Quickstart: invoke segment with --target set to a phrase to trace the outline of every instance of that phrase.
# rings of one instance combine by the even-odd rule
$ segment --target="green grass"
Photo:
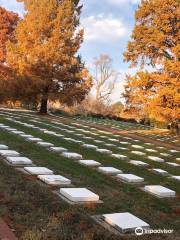
[[[63,224],[63,231],[67,232],[67,238],[53,238],[55,239],[113,239],[113,236],[104,231],[104,230],[93,224],[87,216],[90,215],[117,212],[129,211],[147,222],[151,224],[152,228],[161,228],[174,229],[175,233],[171,237],[175,236],[179,234],[179,223],[178,214],[180,207],[177,199],[158,199],[148,194],[143,192],[136,186],[119,182],[106,175],[100,173],[93,169],[83,166],[72,160],[64,158],[59,155],[37,145],[26,141],[21,137],[1,130],[0,143],[6,144],[11,148],[32,159],[35,164],[48,167],[56,173],[72,179],[72,183],[77,187],[86,187],[98,194],[104,203],[93,207],[85,208],[81,206],[73,208],[69,206],[55,196],[46,188],[41,188],[37,183],[30,180],[25,176],[2,164],[1,173],[0,175],[1,179],[0,189],[7,189],[6,193],[10,201],[10,205],[8,201],[0,207],[0,215],[10,217],[11,223],[17,231],[20,238],[26,235],[28,229],[35,233],[39,231],[41,234],[43,228],[47,228],[48,219],[54,216],[56,220],[68,213],[71,219],[77,214],[79,221],[85,221],[87,228],[83,229],[82,236],[78,235],[78,225],[73,222],[68,227],[68,224]],[[99,161],[105,166],[113,166],[123,170],[123,172],[132,173],[145,178],[145,181],[150,184],[161,184],[179,192],[180,188],[180,184],[176,181],[171,180],[167,178],[153,173],[144,168],[136,167],[124,161],[119,160],[106,155],[99,154],[95,151],[82,148],[79,144],[67,142],[57,137],[48,135],[11,122],[0,117],[0,121],[25,132],[41,138],[46,141],[52,142],[57,146],[61,146],[82,154],[85,159],[93,159]],[[179,175],[179,170],[164,164],[150,161],[143,157],[136,157],[128,152],[129,158],[142,160],[148,162],[154,167],[159,167],[164,169],[175,175]],[[32,123],[35,125],[64,134],[68,137],[73,137],[73,134],[68,134],[62,131],[55,130],[51,127],[40,124]],[[47,119],[42,117],[41,122],[50,123]],[[28,122],[28,119],[21,117],[22,121]],[[15,209],[12,205],[11,201],[16,205]],[[136,143],[143,146],[147,146],[142,143]],[[87,235],[90,231],[92,234],[90,237]],[[23,230],[18,229],[19,224]],[[75,233],[74,238],[69,237]],[[93,141],[86,140],[89,144]],[[53,239],[50,232],[51,238],[46,239]],[[116,148],[112,148],[114,152]],[[11,213],[13,207],[13,214]]]

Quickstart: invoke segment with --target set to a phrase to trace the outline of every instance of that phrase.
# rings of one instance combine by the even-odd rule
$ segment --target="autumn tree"
[[[14,39],[14,31],[16,27],[19,20],[19,18],[17,14],[6,10],[5,8],[0,7],[0,102],[5,101],[6,98],[7,100],[8,94],[7,89],[10,89],[6,86],[10,84],[9,83],[8,80],[12,79],[11,72],[11,70],[7,64],[7,58],[6,60],[7,54],[6,45],[7,41],[11,41],[11,43]]]
[[[115,84],[116,84],[119,73],[112,68],[112,59],[106,54],[102,54],[98,57],[100,58],[95,58],[93,64],[94,68],[93,85],[93,90],[95,93],[95,100],[97,103],[100,102],[109,103],[111,95],[113,92],[115,88]]]
[[[18,25],[15,32],[16,42],[8,44],[8,63],[13,69],[15,74],[19,76],[21,89],[19,93],[22,99],[28,96],[34,96],[41,102],[40,113],[46,113],[48,100],[54,101],[57,100],[71,105],[74,101],[81,101],[89,90],[91,82],[88,72],[85,68],[81,58],[77,56],[77,53],[83,40],[83,30],[79,30],[79,20],[81,11],[81,7],[78,0],[43,0],[39,1],[35,0],[18,0],[25,3],[24,4],[26,12],[24,17]]]
[[[180,20],[180,8],[179,1],[175,0],[143,0],[135,14],[135,19],[136,23],[130,40],[128,44],[127,50],[124,55],[126,61],[131,62],[131,66],[136,66],[140,64],[142,68],[148,65],[152,66],[152,70],[148,72],[141,69],[136,75],[128,78],[125,95],[127,102],[127,107],[133,109],[140,110],[145,113],[148,113],[149,117],[161,121],[172,124],[173,126],[177,124],[180,118],[180,70]]]

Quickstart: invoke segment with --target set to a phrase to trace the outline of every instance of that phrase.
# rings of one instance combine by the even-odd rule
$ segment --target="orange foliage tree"
[[[81,11],[81,7],[78,0],[63,0],[59,1],[55,0],[43,0],[39,1],[35,0],[18,0],[25,3],[24,4],[26,12],[24,18],[18,25],[15,32],[16,42],[8,44],[8,64],[13,68],[14,72],[18,77],[18,83],[21,87],[21,91],[19,91],[19,95],[22,99],[28,96],[34,96],[41,102],[40,113],[46,113],[48,100],[58,100],[61,102],[69,104],[83,100],[91,85],[91,79],[82,62],[81,58],[77,56],[77,53],[83,40],[83,30],[79,30],[79,20]]]
[[[177,125],[180,118],[180,37],[180,8],[179,1],[175,0],[143,0],[135,14],[135,19],[136,23],[130,40],[128,44],[127,50],[124,54],[125,59],[127,62],[131,62],[131,66],[136,66],[140,64],[142,68],[147,64],[153,67],[152,71],[147,72],[143,72],[142,69],[134,76],[127,76],[128,82],[127,80],[126,90],[124,95],[126,99],[127,107],[129,110],[133,109],[138,112],[141,111],[142,115],[161,121],[172,124],[173,126]]]
[[[5,8],[0,7],[0,100],[1,102],[7,99],[8,94],[7,89],[9,89],[7,86],[9,82],[7,81],[12,78],[11,73],[11,71],[8,65],[7,64],[6,58],[7,56],[6,45],[7,41],[13,41],[14,39],[14,31],[17,24],[19,20],[19,18],[17,14],[6,10]]]

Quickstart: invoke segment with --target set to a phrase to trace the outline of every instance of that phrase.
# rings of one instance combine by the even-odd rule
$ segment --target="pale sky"
[[[83,5],[83,9],[81,19],[81,23],[85,30],[85,37],[84,42],[81,47],[80,52],[84,61],[86,62],[87,66],[90,66],[92,62],[94,57],[98,57],[101,53],[105,53],[109,55],[113,60],[113,65],[116,70],[122,74],[119,79],[112,97],[113,102],[120,100],[120,96],[123,90],[124,81],[124,77],[126,73],[136,71],[132,69],[128,69],[129,64],[123,62],[123,53],[125,50],[132,30],[134,25],[134,14],[141,0],[80,0]],[[16,12],[23,16],[23,3],[17,3],[16,0],[0,0],[0,6],[4,7],[9,10]]]

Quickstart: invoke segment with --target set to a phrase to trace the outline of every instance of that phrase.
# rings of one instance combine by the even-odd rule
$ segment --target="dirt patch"
[[[3,240],[17,240],[17,239],[12,231],[9,227],[3,220],[3,219],[0,218],[0,239]]]

